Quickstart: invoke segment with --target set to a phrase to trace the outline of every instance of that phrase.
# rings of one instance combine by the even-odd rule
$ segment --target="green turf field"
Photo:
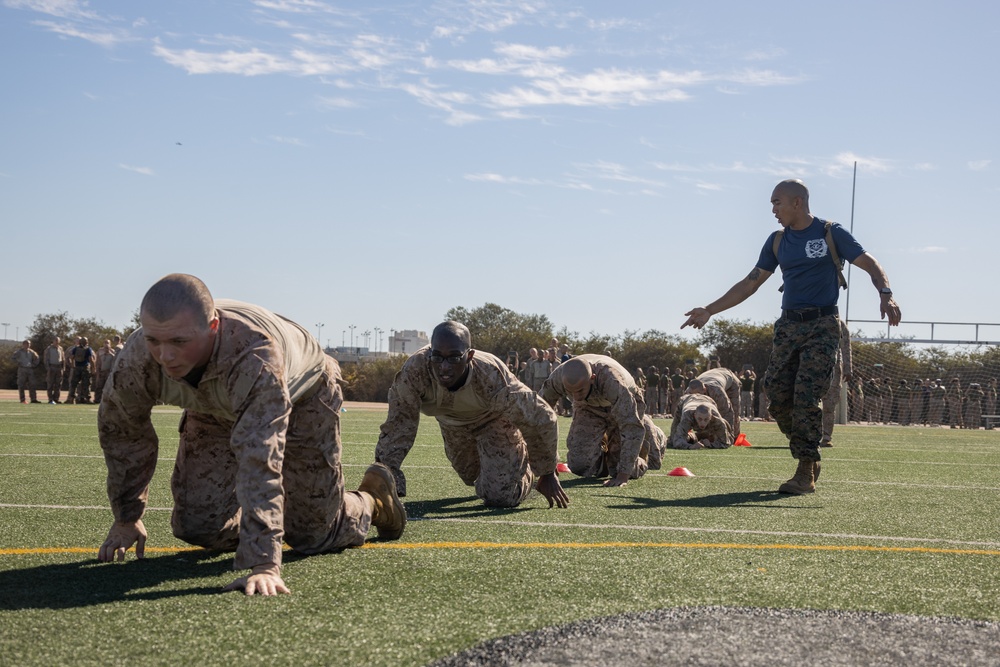
[[[667,453],[663,469],[618,490],[563,474],[571,505],[567,510],[551,509],[537,493],[517,510],[486,510],[448,467],[435,423],[425,419],[407,462],[409,524],[402,540],[304,559],[287,552],[284,574],[293,595],[264,599],[219,591],[234,578],[230,556],[185,549],[169,532],[169,483],[179,410],[160,408],[153,414],[161,440],[160,466],[151,488],[146,561],[99,565],[94,558],[112,520],[104,490],[104,465],[96,435],[96,407],[0,404],[0,654],[3,664],[243,664],[420,665],[496,636],[613,613],[687,605],[719,605],[860,610],[1000,620],[1000,432],[837,426],[834,449],[826,449],[818,494],[799,498],[773,492],[795,470],[784,440],[773,424],[749,423],[743,428],[753,447]],[[355,488],[370,461],[384,411],[350,410],[343,414],[344,462],[348,488]],[[686,466],[696,477],[669,477],[667,470]],[[569,420],[560,419],[564,438]]]

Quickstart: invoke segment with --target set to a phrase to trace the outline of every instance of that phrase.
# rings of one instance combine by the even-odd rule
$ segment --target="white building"
[[[391,354],[401,354],[409,356],[421,348],[429,344],[429,338],[426,332],[413,330],[402,330],[400,331],[395,331],[393,335],[388,338],[388,352]]]

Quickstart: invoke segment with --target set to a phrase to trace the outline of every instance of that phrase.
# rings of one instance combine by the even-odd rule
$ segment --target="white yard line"
[[[657,532],[676,532],[698,534],[756,535],[761,536],[791,538],[809,538],[931,544],[945,544],[955,546],[996,549],[1000,547],[1000,542],[975,541],[884,535],[868,535],[852,533],[834,533],[754,530],[677,526],[598,524],[559,522],[536,522],[486,519],[410,517],[410,521],[451,523],[496,524],[522,527],[543,528],[565,528],[595,531],[617,530]],[[63,510],[110,511],[109,506],[85,506],[0,503],[0,509],[40,509]],[[172,508],[156,507],[147,507],[146,511],[167,512]]]

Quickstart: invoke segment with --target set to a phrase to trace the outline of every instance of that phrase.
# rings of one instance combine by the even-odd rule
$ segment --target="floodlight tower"
[[[2,322],[4,323],[0,323],[4,328],[4,338],[6,341],[7,337],[7,329],[11,323],[7,322]]]
[[[320,343],[322,346],[322,333],[321,335],[322,328],[326,325],[323,323],[316,323],[317,331],[317,339]]]
[[[348,328],[350,329],[351,333],[351,339],[350,337],[351,344],[351,348],[354,348],[354,331],[356,327],[356,325],[351,324]]]

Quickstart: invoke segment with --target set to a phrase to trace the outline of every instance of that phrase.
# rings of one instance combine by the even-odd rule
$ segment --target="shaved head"
[[[702,381],[696,378],[694,378],[689,381],[687,389],[687,393],[698,394],[703,394],[707,393],[703,384]]]
[[[215,305],[214,300],[206,285],[195,276],[184,274],[170,274],[160,279],[148,290],[141,303],[140,316],[147,316],[159,322],[167,322],[182,312],[191,312],[195,317],[195,324],[207,329],[211,320],[215,319]]]
[[[437,343],[443,343],[445,340],[460,343],[467,349],[471,349],[471,334],[468,328],[462,323],[455,321],[445,321],[436,326],[433,331],[431,339],[432,347],[438,347]]]
[[[572,358],[563,364],[563,382],[567,385],[578,385],[584,382],[589,382],[593,373],[592,368],[589,362],[585,360],[577,358]]]
[[[790,198],[800,198],[803,202],[804,210],[809,211],[809,190],[801,180],[795,179],[787,179],[777,184],[773,191],[773,196],[786,196]]]
[[[695,420],[699,427],[700,428],[705,428],[711,422],[711,412],[707,405],[701,404],[695,408]]]

